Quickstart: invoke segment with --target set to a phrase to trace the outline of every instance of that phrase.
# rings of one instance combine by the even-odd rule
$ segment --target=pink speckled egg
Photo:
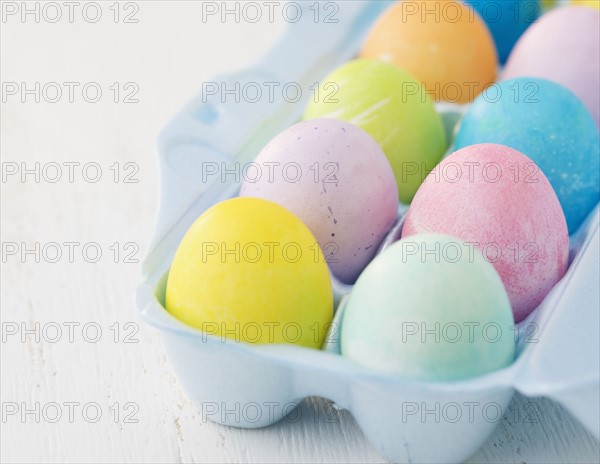
[[[425,180],[410,206],[402,232],[403,238],[420,233],[442,233],[458,237],[481,251],[486,259],[494,265],[504,284],[510,299],[516,322],[521,321],[536,307],[567,270],[569,246],[566,220],[557,197],[545,176],[531,160],[516,150],[506,146],[493,144],[480,144],[466,147],[453,153],[438,165]]]
[[[293,125],[275,137],[260,153],[242,183],[240,195],[262,198],[278,203],[298,216],[308,227],[316,238],[334,275],[345,283],[353,283],[372,258],[397,217],[398,209],[397,184],[390,164],[381,148],[366,132],[353,124],[333,119],[315,119]]]
[[[565,6],[552,11],[544,15],[524,33],[515,46],[509,58],[503,73],[503,79],[510,79],[520,77],[538,77],[557,82],[569,89],[582,100],[600,128],[600,68],[598,64],[600,60],[600,10],[581,6]]]

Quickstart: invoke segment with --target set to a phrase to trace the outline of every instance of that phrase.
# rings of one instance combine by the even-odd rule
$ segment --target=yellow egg
[[[575,5],[587,6],[595,8],[600,10],[600,0],[572,0],[571,3]]]
[[[445,0],[430,0],[426,1],[402,1],[395,4],[383,14],[371,30],[361,53],[361,57],[377,59],[391,63],[408,72],[422,82],[426,90],[435,100],[456,103],[466,103],[471,101],[495,80],[498,64],[497,52],[492,36],[484,22],[471,8],[460,2]]]
[[[541,0],[541,3],[542,7],[544,10],[552,8],[555,6],[556,6],[556,0]]]
[[[169,273],[166,292],[166,309],[181,321],[208,334],[232,340],[253,343],[290,343],[315,348],[320,348],[333,315],[333,300],[331,282],[326,262],[316,239],[302,221],[286,209],[272,202],[254,198],[236,198],[215,205],[200,216],[187,232],[176,253]]]

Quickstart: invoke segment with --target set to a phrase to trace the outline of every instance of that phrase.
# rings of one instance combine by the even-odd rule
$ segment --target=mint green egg
[[[495,269],[476,248],[450,236],[438,234],[414,235],[395,243],[373,260],[357,280],[344,311],[341,330],[341,351],[343,356],[366,368],[411,379],[431,381],[456,381],[482,375],[510,365],[515,357],[515,340],[514,321],[508,297],[501,280]]]
[[[441,117],[436,113],[434,105],[428,94],[414,77],[393,65],[376,60],[358,59],[344,64],[321,81],[319,91],[315,93],[304,114],[304,119],[333,118],[349,122],[362,128],[378,143],[386,155],[393,169],[397,183],[400,202],[410,203],[416,191],[426,176],[442,158],[447,147],[446,135]]]

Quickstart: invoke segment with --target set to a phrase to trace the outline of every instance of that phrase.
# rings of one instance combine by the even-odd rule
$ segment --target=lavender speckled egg
[[[566,221],[558,199],[546,177],[535,163],[518,151],[506,146],[494,144],[480,144],[469,146],[455,152],[440,163],[425,180],[411,204],[402,231],[402,238],[423,233],[438,233],[452,235],[481,250],[485,258],[495,266],[509,295],[516,323],[522,321],[541,301],[566,272],[568,264],[569,242]]]
[[[577,6],[565,6],[549,12],[541,17],[538,23],[532,25],[521,37],[513,49],[504,70],[503,79],[510,79],[518,77],[540,77],[557,82],[568,88],[580,98],[594,117],[596,123],[600,128],[600,69],[598,65],[600,58],[600,11],[592,8]]]
[[[256,197],[274,201],[297,215],[309,228],[315,236],[334,275],[345,283],[353,283],[373,257],[378,247],[395,221],[398,210],[397,184],[390,164],[380,147],[365,131],[347,122],[331,119],[316,119],[297,124],[280,133],[263,149],[254,162],[246,169],[239,196]]]

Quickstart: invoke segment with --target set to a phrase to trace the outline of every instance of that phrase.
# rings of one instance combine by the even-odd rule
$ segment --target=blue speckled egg
[[[526,29],[533,23],[537,21],[541,11],[541,6],[539,0],[465,0],[465,3],[469,5],[483,18],[491,32],[495,42],[501,64],[505,62],[516,42]]]
[[[483,143],[495,143],[509,146],[523,153],[536,163],[548,179],[556,193],[566,216],[569,234],[574,233],[599,200],[600,190],[600,148],[599,133],[593,118],[582,102],[570,91],[559,84],[536,78],[521,78],[503,81],[494,85],[477,98],[463,118],[454,142],[456,150],[471,145]],[[522,176],[529,175],[524,167],[515,166]]]

